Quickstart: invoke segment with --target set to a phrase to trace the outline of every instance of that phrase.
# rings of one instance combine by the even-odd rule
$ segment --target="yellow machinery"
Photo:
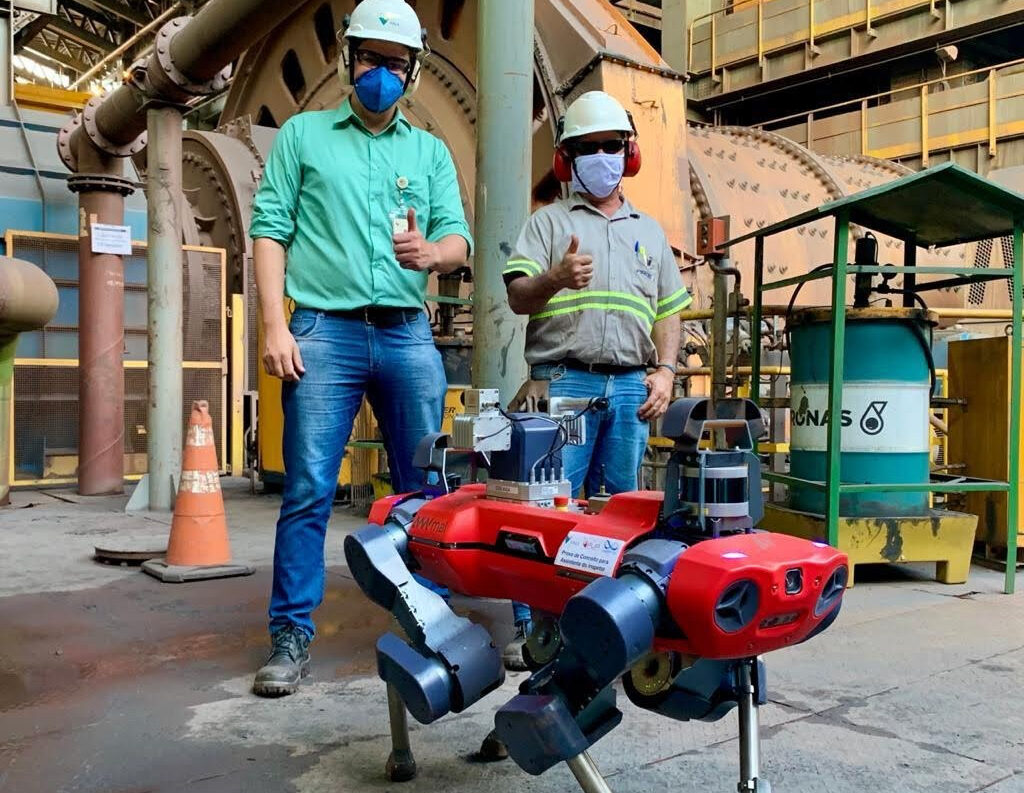
[[[1010,418],[1011,393],[1010,384],[1010,339],[1005,336],[954,341],[949,344],[950,396],[953,401],[949,409],[949,460],[964,465],[962,473],[973,478],[1004,480],[1009,478]],[[976,540],[983,544],[986,555],[993,553],[1004,554],[1007,546],[1007,494],[1003,492],[973,492],[965,494],[965,510],[979,517]],[[1019,489],[1024,483],[1019,475],[1015,486]]]

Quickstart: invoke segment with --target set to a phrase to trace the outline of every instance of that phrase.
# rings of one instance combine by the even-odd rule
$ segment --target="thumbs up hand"
[[[432,269],[439,263],[440,257],[438,246],[426,240],[418,228],[415,208],[410,208],[407,215],[408,231],[393,234],[393,245],[396,258],[400,266],[406,269],[417,271],[424,271]]]
[[[577,290],[587,287],[593,278],[593,256],[578,253],[580,244],[577,235],[572,235],[566,251],[560,262],[551,269],[551,276],[559,287]]]

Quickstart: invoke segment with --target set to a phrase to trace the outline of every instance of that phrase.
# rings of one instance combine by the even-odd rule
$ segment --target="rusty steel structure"
[[[123,225],[124,196],[131,193],[135,185],[124,177],[124,158],[141,153],[146,144],[147,108],[178,104],[224,89],[233,60],[290,13],[288,6],[251,0],[223,0],[207,4],[194,18],[180,17],[170,20],[158,30],[152,55],[131,68],[131,78],[105,97],[92,99],[58,134],[58,153],[72,174],[68,186],[79,195],[80,235],[80,399],[79,490],[84,496],[121,492],[124,472],[123,261],[120,255],[94,251],[92,223]]]
[[[694,256],[694,227],[699,218],[729,216],[737,234],[908,173],[908,168],[866,156],[836,157],[818,155],[780,135],[751,128],[695,126],[686,124],[682,81],[615,7],[602,0],[537,0],[534,63],[532,190],[535,205],[552,200],[559,192],[551,170],[555,124],[564,107],[581,92],[599,87],[622,98],[636,118],[645,162],[640,175],[626,184],[631,200],[660,221],[687,268],[686,278],[701,308],[711,305],[711,274]],[[229,93],[218,132],[187,132],[184,144],[184,186],[196,224],[196,242],[226,247],[235,290],[242,291],[249,246],[247,234],[251,201],[277,126],[297,112],[335,106],[344,96],[336,75],[337,44],[333,33],[354,2],[310,0],[242,58]],[[412,121],[442,138],[453,153],[468,214],[472,220],[475,181],[476,67],[476,3],[421,0],[416,5],[433,47],[419,90],[401,106]],[[768,258],[775,272],[792,275],[827,261],[832,251],[825,228],[812,227],[803,234],[780,235],[769,243]],[[731,254],[747,285],[751,283],[752,247],[740,246]],[[829,299],[819,284],[809,284],[799,298],[800,305],[819,305]],[[933,301],[938,308],[964,305],[965,293],[939,292]],[[965,252],[922,256],[922,264],[955,264]],[[900,242],[883,240],[882,255],[893,262],[900,257]]]
[[[531,191],[534,206],[556,199],[561,189],[551,170],[556,123],[566,106],[584,90],[603,89],[619,97],[634,116],[645,161],[640,174],[626,184],[631,201],[660,222],[678,255],[698,310],[710,307],[713,295],[711,269],[696,255],[695,226],[699,219],[728,216],[734,236],[907,173],[904,167],[866,156],[837,157],[818,154],[773,132],[749,128],[695,126],[686,121],[685,77],[670,67],[616,6],[604,0],[536,0],[533,63]],[[192,20],[174,19],[161,29],[153,56],[133,69],[133,79],[101,101],[94,101],[60,136],[60,154],[70,169],[80,168],[85,151],[105,166],[143,150],[146,102],[183,102],[223,85],[228,78],[225,65],[239,55],[217,132],[185,132],[182,149],[184,241],[226,248],[228,255],[228,292],[248,295],[250,329],[256,328],[248,233],[252,201],[277,128],[295,113],[337,106],[344,94],[337,76],[337,32],[356,0],[314,0],[287,6],[244,0],[211,0]],[[427,31],[432,51],[416,94],[401,100],[401,108],[413,123],[439,136],[452,152],[468,217],[474,220],[477,142],[478,4],[461,0],[417,0],[416,10]],[[765,253],[772,273],[783,277],[799,274],[830,260],[829,230],[813,225],[771,239]],[[992,288],[981,303],[969,300],[968,289],[930,292],[929,301],[934,308],[1005,307]],[[979,255],[972,248],[921,253],[920,264],[954,265]],[[754,256],[748,242],[729,252],[748,297]],[[801,291],[797,305],[828,304],[822,280]],[[881,262],[901,261],[900,243],[882,238]],[[249,338],[247,387],[256,391],[255,342]],[[88,257],[83,245],[83,294]],[[791,293],[781,289],[777,299],[785,303]]]

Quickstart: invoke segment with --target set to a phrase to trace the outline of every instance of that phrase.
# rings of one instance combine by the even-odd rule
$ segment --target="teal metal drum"
[[[842,435],[840,473],[842,483],[928,483],[930,469],[929,405],[932,380],[931,336],[935,316],[924,310],[867,308],[847,310],[843,367]],[[789,320],[791,351],[790,473],[795,477],[816,481],[826,481],[829,361],[831,338],[831,309],[798,310]],[[842,495],[839,514],[845,517],[916,516],[928,514],[930,494],[874,492]],[[790,506],[795,510],[823,514],[826,510],[825,491],[796,486],[790,489]]]

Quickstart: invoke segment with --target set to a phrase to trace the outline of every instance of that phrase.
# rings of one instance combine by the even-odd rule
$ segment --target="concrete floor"
[[[135,569],[102,566],[90,560],[95,544],[166,539],[168,520],[123,515],[124,498],[81,499],[68,491],[15,493],[13,507],[0,511],[0,791],[7,793],[227,793],[334,793],[391,789],[382,772],[389,746],[382,684],[374,675],[373,643],[390,619],[361,595],[344,568],[341,538],[361,521],[342,508],[335,513],[329,538],[328,598],[319,613],[312,676],[299,694],[279,700],[260,700],[248,692],[251,675],[266,655],[265,615],[277,498],[249,495],[245,482],[225,484],[234,558],[257,565],[254,576],[180,585],[160,583]],[[1000,574],[976,567],[965,586],[945,586],[928,580],[926,568],[861,568],[839,620],[826,634],[807,644],[769,655],[770,703],[762,709],[764,772],[777,793],[1024,792],[1024,602],[1024,595],[1002,596]],[[616,793],[648,791],[735,791],[737,770],[734,715],[714,724],[674,723],[637,710],[622,696],[623,724],[593,748],[592,755]],[[492,724],[493,708],[513,695],[522,676],[510,676],[503,688],[467,713],[412,731],[421,775],[403,788],[430,791],[576,791],[567,769],[531,778],[509,762],[482,766],[469,759]],[[457,606],[487,624],[500,642],[509,636],[506,604],[465,601]]]

